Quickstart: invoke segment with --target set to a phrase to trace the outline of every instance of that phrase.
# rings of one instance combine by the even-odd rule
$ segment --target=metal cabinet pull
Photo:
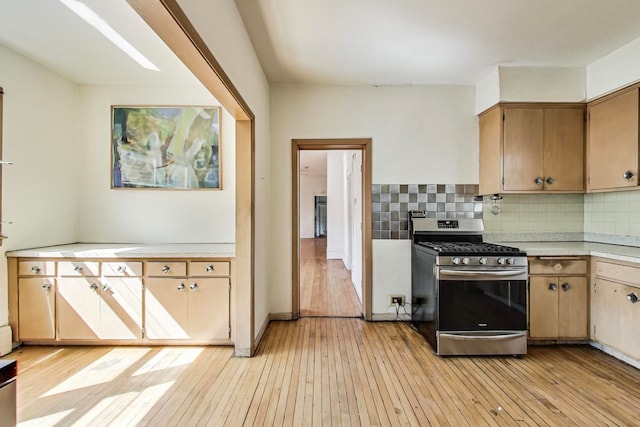
[[[164,273],[168,273],[171,269],[168,265],[164,265],[162,268],[162,272]]]
[[[112,292],[112,286],[108,283],[104,283],[102,289],[105,292]]]
[[[214,266],[210,264],[210,265],[207,266],[206,271],[209,272],[213,272],[215,270]]]
[[[177,288],[178,291],[183,291],[186,287],[184,283],[180,283]]]
[[[635,293],[631,293],[626,296],[629,301],[634,304],[638,302],[640,300],[636,294]]]
[[[548,177],[546,180],[546,182],[548,185],[552,185],[555,181],[555,179],[551,177]]]
[[[82,272],[83,271],[83,267],[81,266],[75,266],[74,269],[74,271],[78,272]]]
[[[91,290],[95,291],[99,288],[98,287],[95,283],[91,283],[90,288]]]
[[[554,291],[557,289],[557,284],[555,283],[549,283],[548,288],[549,290]]]
[[[195,282],[191,284],[190,287],[191,290],[195,290],[199,288],[197,287],[199,287],[197,283],[196,284]]]
[[[12,161],[8,161],[0,160],[0,165],[13,165],[13,162]]]
[[[542,185],[544,181],[542,177],[537,177],[536,179],[535,177],[534,183],[538,185]]]
[[[117,272],[120,273],[124,274],[126,271],[126,266],[120,265],[119,267],[118,265]]]
[[[51,291],[52,284],[47,282],[42,285],[43,290],[47,291]]]
[[[623,178],[628,181],[630,180],[634,177],[634,173],[632,171],[628,170],[623,174]]]
[[[566,282],[561,285],[562,289],[562,290],[566,292],[567,291],[571,288],[571,285],[567,282]]]
[[[40,267],[36,265],[31,268],[31,272],[37,274],[41,272],[41,268]]]

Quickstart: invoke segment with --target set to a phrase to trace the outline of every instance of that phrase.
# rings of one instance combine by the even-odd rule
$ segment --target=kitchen
[[[585,96],[584,86],[576,90],[575,82],[593,81],[585,90],[589,99],[637,80],[633,72],[638,44],[632,44],[583,68],[555,70],[501,67],[477,85],[394,87],[304,86],[268,85],[252,51],[234,5],[223,2],[215,3],[215,12],[199,8],[214,7],[180,2],[187,14],[256,114],[256,238],[255,331],[260,332],[270,313],[285,313],[290,310],[291,257],[288,249],[270,252],[269,237],[288,241],[291,234],[288,192],[281,189],[290,188],[289,161],[291,139],[311,137],[356,137],[369,136],[373,138],[373,184],[475,184],[478,176],[478,131],[476,114],[488,107],[486,99],[530,101],[581,101]],[[485,211],[487,232],[628,234],[623,231],[617,232],[618,221],[627,227],[632,236],[633,214],[625,210],[609,210],[632,202],[638,197],[633,192],[625,195],[629,200],[619,200],[616,194],[506,196],[501,203],[502,213],[495,217]],[[5,215],[22,220],[31,232],[14,244],[13,249],[74,241],[80,237],[73,228],[80,204],[75,194],[93,189],[79,186],[74,177],[68,177],[64,186],[46,189],[51,199],[38,200],[38,206],[47,206],[48,223],[43,223],[39,210],[28,206],[12,213],[11,208],[26,194],[43,195],[34,184],[26,190],[11,190],[11,171],[4,171]],[[391,293],[410,294],[409,245],[406,240],[373,240],[373,314],[391,313],[386,296]],[[59,129],[54,139],[66,152],[56,152],[58,164],[76,156],[73,146],[64,145],[66,129]],[[38,162],[36,182],[45,182],[57,169],[42,157],[31,154]],[[51,134],[34,139],[44,146],[43,153],[51,153]],[[587,216],[584,210],[574,210],[581,205],[594,207],[603,214]],[[38,86],[39,92],[50,94],[54,86]],[[565,209],[575,220],[559,214],[553,208]],[[44,105],[42,97],[31,100],[30,105]],[[90,215],[81,215],[81,221],[91,223]],[[500,94],[490,92],[500,81]],[[318,110],[323,112],[322,120],[318,120]],[[546,76],[540,85],[540,72]],[[316,110],[303,107],[314,104]],[[476,91],[489,95],[476,96]],[[7,149],[11,147],[5,134]],[[8,95],[10,88],[3,84]]]

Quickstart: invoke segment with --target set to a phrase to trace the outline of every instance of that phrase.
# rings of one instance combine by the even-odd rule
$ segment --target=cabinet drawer
[[[147,276],[154,276],[159,277],[166,276],[171,277],[182,276],[186,276],[187,272],[187,267],[186,262],[175,262],[171,261],[167,262],[159,261],[154,261],[150,262],[147,262]]]
[[[102,262],[102,275],[106,277],[137,277],[142,276],[142,262],[138,261],[122,261],[118,262]]]
[[[58,274],[61,276],[99,276],[99,263],[90,261],[82,261],[72,261],[58,262]]]
[[[596,276],[611,279],[615,281],[627,283],[640,288],[640,268],[629,266],[609,263],[598,261],[596,263]]]
[[[230,261],[193,261],[190,263],[190,267],[189,276],[198,276],[202,277],[211,276],[229,276],[230,272]]]
[[[587,261],[584,259],[574,259],[560,258],[557,259],[551,258],[542,259],[538,258],[530,260],[529,269],[529,274],[542,274],[565,275],[565,274],[578,275],[587,274]]]
[[[30,261],[19,261],[18,274],[21,276],[55,276],[55,261],[28,260]]]

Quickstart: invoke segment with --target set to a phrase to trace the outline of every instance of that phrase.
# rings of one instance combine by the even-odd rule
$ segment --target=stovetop
[[[497,256],[501,255],[516,256],[525,256],[526,254],[519,249],[514,247],[507,246],[484,242],[439,242],[418,242],[417,244],[437,253],[439,256],[462,255],[489,256]]]

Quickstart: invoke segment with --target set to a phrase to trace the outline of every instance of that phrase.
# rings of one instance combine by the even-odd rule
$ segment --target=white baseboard
[[[400,313],[397,317],[396,313],[379,313],[375,314],[372,314],[372,321],[407,321],[412,320],[410,316],[404,313]]]
[[[636,368],[636,369],[640,369],[640,361],[632,358],[608,346],[594,341],[590,341],[590,345],[628,364]]]
[[[12,331],[9,325],[4,326],[0,327],[0,356],[4,356],[12,351]]]

